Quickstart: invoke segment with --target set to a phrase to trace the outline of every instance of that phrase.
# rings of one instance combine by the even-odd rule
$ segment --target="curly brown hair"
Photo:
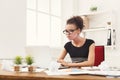
[[[76,25],[76,27],[80,29],[81,30],[82,30],[84,26],[83,19],[79,16],[75,16],[71,17],[71,18],[67,20],[66,24],[72,24]]]

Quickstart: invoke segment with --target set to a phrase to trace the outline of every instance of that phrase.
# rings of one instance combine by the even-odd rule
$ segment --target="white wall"
[[[62,0],[62,30],[64,30],[66,24],[66,20],[72,16],[73,16],[74,12],[74,0]],[[67,39],[65,35],[63,33],[62,36],[63,40],[62,43],[63,47],[65,43],[66,43]],[[61,32],[62,32],[62,31],[61,30]]]
[[[12,58],[16,55],[25,55],[25,51],[24,49],[26,42],[25,44],[26,38],[26,0],[0,0],[0,58]]]
[[[98,11],[113,10],[114,10],[113,14],[114,12],[115,21],[115,25],[114,23],[112,27],[116,29],[116,48],[114,49],[106,47],[108,48],[105,48],[105,61],[109,62],[110,65],[115,66],[119,66],[120,68],[120,65],[116,62],[120,60],[119,57],[120,59],[120,35],[119,37],[120,31],[120,27],[119,29],[120,23],[119,24],[120,20],[120,14],[119,16],[120,12],[120,4],[119,6],[120,1],[118,0],[113,0],[115,1],[111,0],[79,0],[79,7],[78,5],[79,9],[79,13],[86,12],[86,13],[90,11],[89,10],[90,6],[94,5],[98,7]],[[94,20],[94,23],[97,23],[97,17],[95,22]],[[103,33],[100,34],[105,35]],[[103,40],[102,38],[101,40]],[[104,19],[103,20],[104,22]]]

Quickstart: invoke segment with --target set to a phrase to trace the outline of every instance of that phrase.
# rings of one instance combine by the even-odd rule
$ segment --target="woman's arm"
[[[89,51],[88,60],[80,63],[73,63],[61,62],[62,65],[70,67],[78,67],[89,66],[93,66],[94,65],[95,55],[95,44],[93,44],[95,43],[91,44],[90,48],[89,46]]]
[[[64,62],[64,59],[67,53],[66,49],[64,48],[61,53],[57,60],[57,62],[61,63]]]

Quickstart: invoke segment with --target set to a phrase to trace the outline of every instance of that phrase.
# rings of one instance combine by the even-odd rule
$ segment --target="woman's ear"
[[[78,28],[78,34],[82,33],[81,32],[80,28],[79,30]]]

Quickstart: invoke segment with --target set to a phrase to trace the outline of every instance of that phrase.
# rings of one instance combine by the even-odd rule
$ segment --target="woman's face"
[[[77,25],[71,24],[67,24],[64,31],[63,30],[64,35],[65,33],[66,35],[69,40],[73,40],[78,37],[80,33],[80,29],[75,26]]]

